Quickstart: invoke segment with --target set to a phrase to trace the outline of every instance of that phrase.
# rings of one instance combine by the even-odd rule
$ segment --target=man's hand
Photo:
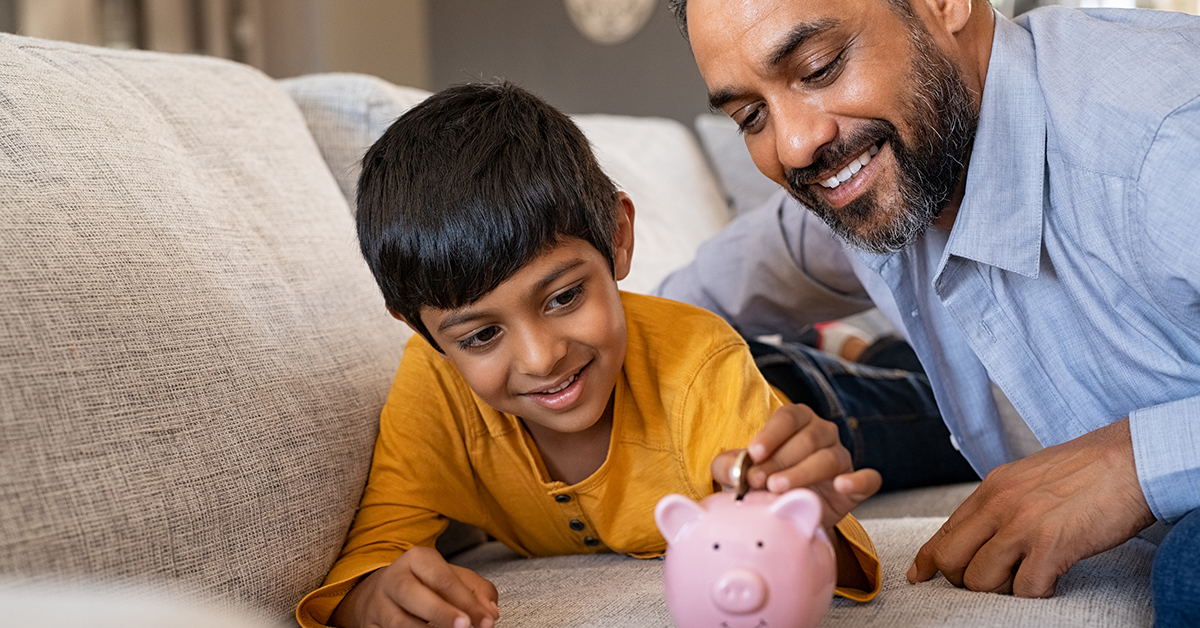
[[[1058,578],[1077,562],[1123,543],[1155,520],[1139,487],[1127,418],[1062,444],[1047,448],[1024,459],[995,468],[921,549],[907,575],[909,582],[926,581],[940,570],[950,583],[970,590],[1012,593],[1019,597],[1052,597]]]
[[[490,582],[468,569],[448,564],[436,550],[418,546],[410,549],[390,565],[376,571],[359,582],[340,603],[330,618],[330,625],[352,628],[360,626],[424,627],[430,624],[447,628],[491,628],[499,617],[497,591]]]
[[[878,491],[882,480],[878,472],[871,469],[853,470],[850,453],[841,445],[836,425],[819,417],[807,405],[785,405],[776,411],[749,444],[748,450],[753,463],[748,476],[750,487],[781,493],[793,488],[809,488],[816,492],[824,502],[822,525],[829,530],[863,500]],[[727,487],[733,486],[730,472],[738,451],[732,450],[719,454],[713,461],[711,468],[713,477]]]

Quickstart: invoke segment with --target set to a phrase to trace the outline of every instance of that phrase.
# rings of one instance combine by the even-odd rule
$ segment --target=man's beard
[[[916,88],[905,104],[907,125],[912,131],[912,141],[905,141],[891,122],[877,119],[871,121],[851,135],[827,147],[813,164],[805,168],[788,170],[786,178],[791,193],[821,218],[850,245],[869,252],[883,254],[900,250],[921,236],[932,222],[938,218],[954,194],[974,138],[978,117],[969,91],[957,66],[937,48],[922,24],[918,22],[911,25],[910,37],[915,53],[909,79]],[[806,183],[861,153],[865,147],[881,141],[889,143],[897,165],[897,195],[894,208],[884,206],[877,197],[878,190],[868,190],[841,208],[833,208],[822,195]]]

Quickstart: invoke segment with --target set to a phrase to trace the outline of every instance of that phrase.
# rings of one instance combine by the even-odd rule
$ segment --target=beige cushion
[[[273,81],[247,66],[207,58],[109,50],[0,35],[0,186],[4,225],[0,232],[0,539],[0,571],[40,580],[69,577],[145,583],[152,591],[182,589],[209,598],[240,599],[285,618],[302,595],[319,584],[340,548],[364,484],[378,417],[401,353],[402,327],[391,320],[357,250],[347,205],[292,101]]]
[[[895,628],[899,627],[1000,628],[1027,626],[1042,628],[1150,626],[1149,566],[1155,546],[1137,537],[1115,549],[1079,563],[1060,579],[1056,595],[1049,599],[1028,599],[956,589],[939,575],[927,583],[909,585],[905,575],[919,547],[939,528],[944,518],[868,519],[862,522],[879,550],[883,568],[883,589],[874,601],[862,604],[836,598],[821,625],[825,628]],[[522,559],[493,541],[466,553],[454,561],[474,569],[498,586],[502,624],[524,628],[606,626],[668,627],[672,626],[662,593],[662,561],[611,555]]]

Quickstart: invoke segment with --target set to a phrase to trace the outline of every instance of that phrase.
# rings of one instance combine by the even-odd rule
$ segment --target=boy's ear
[[[407,326],[415,333],[419,333],[419,331],[401,314],[393,309],[389,306],[387,306],[387,310],[390,315],[394,318],[405,324]]]
[[[624,192],[618,192],[617,223],[614,235],[613,260],[614,276],[619,282],[629,274],[634,244],[634,227],[635,209],[631,198]]]

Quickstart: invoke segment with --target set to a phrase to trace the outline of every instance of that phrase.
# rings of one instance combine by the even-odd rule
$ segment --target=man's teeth
[[[565,389],[577,379],[578,374],[577,373],[570,376],[566,381],[556,388],[540,392],[539,394],[553,394],[561,391]]]
[[[837,174],[819,182],[821,186],[831,189],[836,188],[854,176],[859,170],[870,162],[873,156],[877,154],[879,149],[877,145],[872,145],[869,149],[859,156],[839,172]]]

